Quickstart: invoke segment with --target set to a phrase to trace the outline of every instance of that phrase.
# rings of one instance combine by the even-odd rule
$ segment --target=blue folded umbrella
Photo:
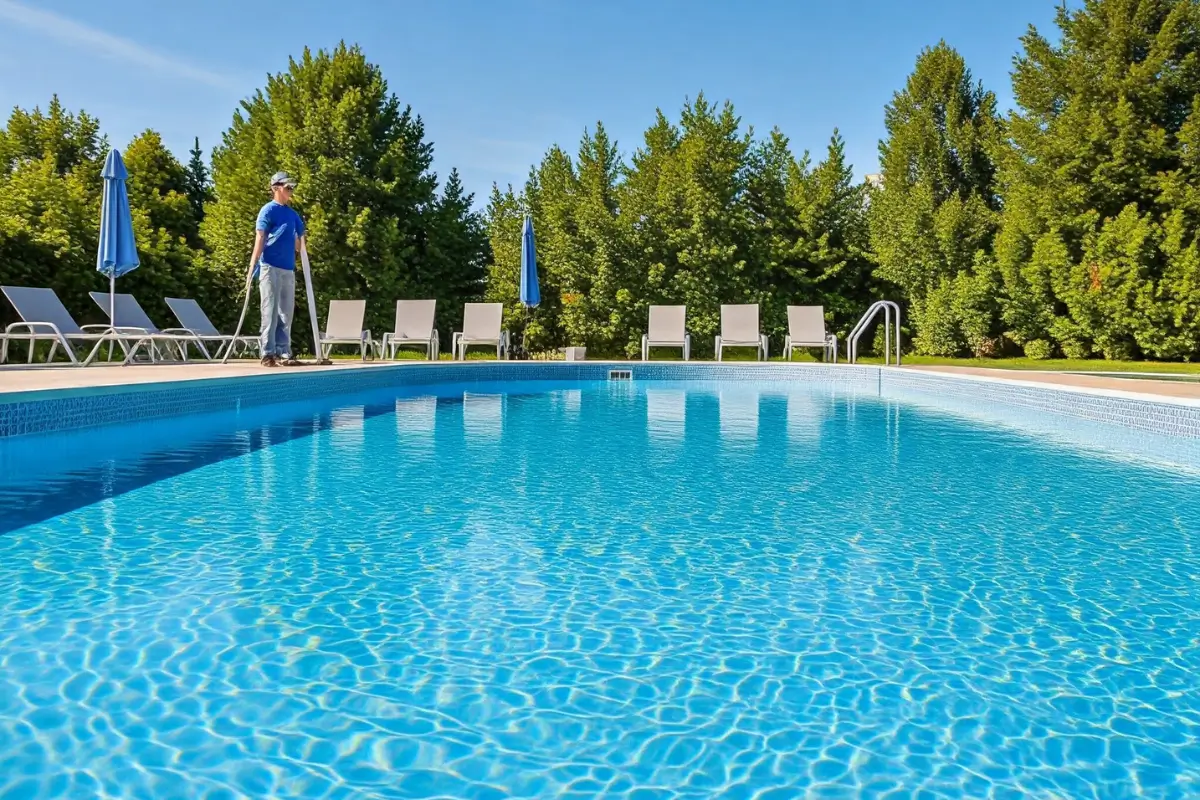
[[[531,217],[525,216],[522,240],[522,256],[519,298],[520,303],[528,307],[537,307],[540,302],[540,293],[537,269],[533,226]]]
[[[110,322],[112,322],[112,297],[115,293],[115,279],[137,268],[140,262],[138,257],[125,181],[129,175],[118,151],[113,148],[107,156],[102,173],[104,181],[98,254],[97,259],[97,270],[110,278]]]

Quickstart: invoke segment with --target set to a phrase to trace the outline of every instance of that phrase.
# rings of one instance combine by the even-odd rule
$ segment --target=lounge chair
[[[721,334],[715,337],[715,345],[716,359],[721,362],[724,349],[728,347],[756,347],[758,360],[766,360],[768,353],[768,337],[759,331],[759,308],[757,304],[721,305]]]
[[[143,330],[116,329],[109,325],[78,325],[52,289],[41,288],[4,286],[0,288],[23,321],[7,325],[0,343],[0,364],[7,360],[9,345],[15,341],[27,341],[29,349],[28,362],[32,364],[36,342],[47,341],[52,345],[46,361],[52,361],[60,345],[72,364],[85,366],[93,362],[104,343],[119,344],[125,355],[125,363],[129,363],[143,346],[148,347],[158,337]],[[75,344],[93,345],[83,362],[79,360],[75,352]]]
[[[424,346],[428,360],[437,360],[439,349],[439,335],[435,325],[436,300],[398,300],[396,306],[395,331],[384,334],[382,346],[389,359],[394,359],[398,347],[405,346],[419,345]]]
[[[823,306],[788,306],[788,316],[789,332],[784,341],[784,359],[791,361],[793,350],[797,348],[820,347],[823,351],[823,360],[829,361],[832,356],[833,363],[837,363],[837,336],[826,332]]]
[[[507,359],[509,354],[509,344],[508,331],[502,331],[503,303],[466,303],[464,309],[464,318],[463,331],[454,333],[452,343],[455,360],[465,360],[467,348],[472,345],[484,345],[495,346],[498,360],[502,358]]]
[[[166,303],[179,322],[183,329],[195,334],[200,340],[207,342],[216,342],[218,346],[214,358],[221,358],[224,354],[224,349],[240,346],[247,350],[257,350],[260,346],[259,335],[239,335],[235,341],[234,336],[221,333],[210,320],[200,305],[194,299],[172,298],[165,298]]]
[[[363,326],[365,317],[366,300],[331,300],[327,319],[325,332],[320,336],[322,351],[320,356],[323,360],[328,358],[333,346],[343,344],[359,347],[362,358],[365,362],[369,353],[373,352],[376,346],[369,330],[364,330]]]
[[[161,356],[158,350],[158,345],[171,345],[177,350],[182,360],[187,360],[187,346],[194,343],[206,360],[212,360],[211,356],[200,337],[190,331],[181,328],[169,329],[159,329],[148,316],[134,296],[130,294],[116,294],[111,296],[105,292],[90,292],[89,295],[95,303],[107,313],[112,309],[114,316],[110,321],[113,327],[119,330],[142,331],[152,336],[148,344],[147,351],[152,361],[157,361]]]
[[[655,347],[681,348],[684,362],[690,360],[690,335],[686,333],[686,305],[673,305],[671,306],[650,306],[649,315],[648,332],[642,336],[641,354],[643,362],[649,359],[650,348]]]

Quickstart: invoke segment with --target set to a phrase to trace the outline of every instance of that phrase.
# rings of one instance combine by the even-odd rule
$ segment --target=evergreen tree
[[[484,294],[486,302],[500,302],[506,305],[508,328],[512,331],[513,312],[517,310],[519,291],[523,223],[525,208],[510,184],[503,192],[494,184],[486,212],[488,237],[491,257],[488,267]],[[531,349],[537,349],[543,338],[540,331],[534,330]],[[545,284],[544,277],[540,274],[542,302],[546,302],[550,293]],[[539,264],[540,272],[544,273],[544,269]]]
[[[436,320],[442,342],[450,342],[454,330],[460,329],[464,303],[482,300],[487,274],[488,234],[484,218],[472,208],[474,197],[464,189],[458,171],[452,169],[439,196],[428,213],[426,226],[420,235],[416,265],[408,293],[413,297],[434,297],[438,299]]]
[[[854,181],[852,169],[845,159],[844,142],[836,129],[828,145],[826,158],[810,171],[807,167],[808,157],[789,168],[786,185],[788,223],[793,236],[784,261],[788,280],[783,282],[776,302],[778,321],[772,335],[782,337],[786,331],[786,305],[817,304],[824,306],[828,318],[841,321],[833,327],[843,336],[872,298],[872,264],[868,257],[868,239],[863,185]]]
[[[1013,339],[1045,355],[1054,347],[1073,357],[1097,351],[1113,359],[1142,354],[1166,358],[1195,357],[1200,351],[1200,323],[1195,279],[1196,220],[1188,184],[1195,179],[1193,147],[1198,118],[1194,99],[1200,91],[1200,6],[1193,0],[1087,0],[1079,10],[1058,10],[1059,44],[1053,44],[1032,27],[1026,35],[1012,76],[1017,109],[1007,121],[1011,145],[1002,162],[1001,179],[1005,202],[1003,228],[995,249],[1007,296],[1005,314]]]
[[[617,234],[623,245],[624,256],[629,262],[626,268],[628,283],[634,342],[640,347],[640,336],[646,332],[649,305],[670,304],[677,302],[670,288],[673,276],[679,267],[668,232],[683,225],[682,212],[674,203],[663,202],[660,190],[667,165],[674,157],[680,143],[680,132],[660,110],[656,110],[655,122],[644,132],[642,145],[634,152],[628,165],[624,166],[616,194],[619,209]]]
[[[910,318],[916,329],[915,345],[919,351],[936,355],[955,355],[966,349],[982,356],[996,347],[999,307],[991,300],[992,308],[975,309],[976,302],[996,280],[990,260],[999,204],[994,182],[995,169],[991,155],[998,139],[994,96],[973,80],[961,56],[943,42],[921,53],[904,89],[896,93],[885,111],[886,139],[879,144],[883,186],[872,194],[869,214],[871,247],[878,262],[878,276],[899,286],[910,305]],[[979,312],[987,321],[980,325]]]
[[[719,109],[700,94],[694,102],[685,105],[681,117],[679,145],[664,166],[660,187],[661,203],[672,209],[675,224],[665,229],[674,253],[675,270],[665,287],[669,298],[688,306],[689,326],[700,352],[707,352],[720,327],[720,305],[724,303],[756,302],[763,298],[762,287],[750,267],[751,222],[743,201],[747,178],[745,166],[752,139],[750,132],[744,132],[730,102]]]
[[[367,327],[374,331],[390,330],[394,322],[394,302],[426,287],[447,311],[462,300],[460,295],[442,293],[442,287],[470,285],[479,272],[483,251],[451,264],[443,257],[433,257],[437,270],[462,270],[449,281],[423,284],[419,271],[430,254],[484,243],[461,197],[438,196],[436,176],[431,172],[432,145],[425,141],[423,123],[390,92],[379,68],[366,60],[360,49],[342,44],[331,51],[307,51],[284,72],[269,77],[266,87],[244,102],[213,156],[213,201],[208,207],[202,231],[214,254],[207,266],[219,277],[231,297],[241,289],[253,242],[253,221],[268,196],[267,180],[276,170],[286,170],[299,181],[294,203],[306,222],[319,310],[323,312],[331,298],[367,298]],[[312,341],[306,314],[296,315],[293,343]],[[451,208],[462,214],[455,226],[448,226],[445,217]],[[449,230],[458,238],[442,240]]]
[[[197,136],[195,138],[193,148],[189,151],[190,157],[186,170],[186,192],[193,210],[194,217],[198,220],[202,220],[204,215],[204,204],[211,198],[211,186],[209,178],[209,171]]]
[[[631,282],[618,233],[617,181],[621,167],[616,144],[610,140],[602,124],[598,122],[594,132],[586,131],[580,145],[573,189],[573,239],[570,249],[570,260],[564,264],[560,280],[563,290],[563,326],[570,343],[584,345],[599,353],[621,356],[632,355],[640,349],[640,325],[635,317]]]
[[[162,327],[173,327],[174,317],[163,300],[167,297],[192,297],[207,305],[224,302],[224,297],[214,294],[203,273],[196,273],[195,266],[200,250],[199,223],[188,195],[188,172],[165,147],[158,132],[147,130],[130,142],[122,154],[130,177],[126,183],[140,263],[140,267],[119,279],[119,290],[134,294],[150,316]]]

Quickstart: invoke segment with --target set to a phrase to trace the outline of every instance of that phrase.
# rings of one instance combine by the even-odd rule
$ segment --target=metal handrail
[[[898,304],[888,300],[880,300],[873,303],[856,325],[847,338],[847,358],[849,363],[854,364],[857,360],[857,347],[859,339],[867,327],[882,309],[885,313],[885,346],[884,351],[885,365],[890,365],[892,318],[893,310],[895,314],[896,343],[895,348],[895,358],[897,367],[901,364],[901,351],[900,330],[901,312]]]

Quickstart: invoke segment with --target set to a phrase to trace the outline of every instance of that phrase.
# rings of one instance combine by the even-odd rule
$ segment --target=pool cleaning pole
[[[305,244],[302,240],[300,252],[311,324],[314,343],[314,352],[317,364],[327,364],[331,363],[322,352],[316,302],[311,275],[310,261]]]
[[[245,285],[243,306],[240,314],[235,333],[229,344],[221,361],[222,365],[227,363],[239,339],[244,323],[247,314],[254,271],[253,264],[248,271]]]

